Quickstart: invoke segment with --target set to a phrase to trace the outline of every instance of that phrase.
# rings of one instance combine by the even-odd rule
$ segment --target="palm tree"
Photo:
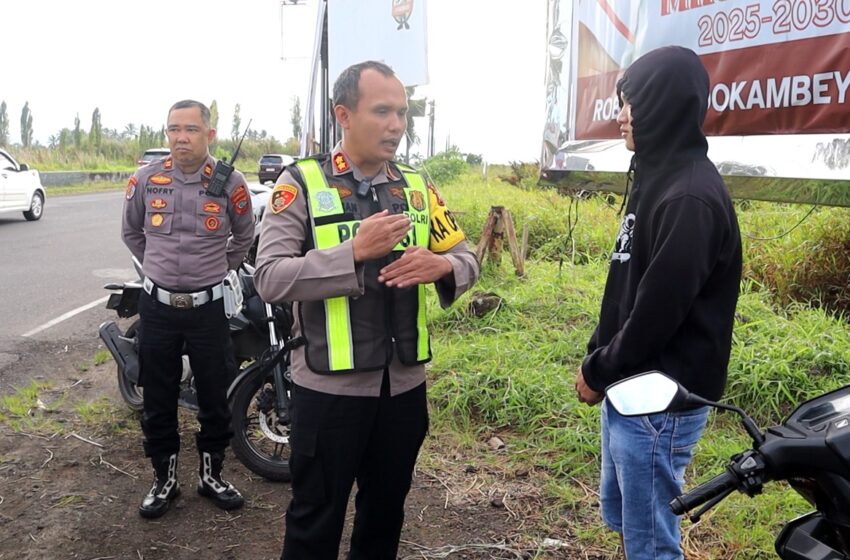
[[[124,131],[122,132],[122,136],[128,139],[132,139],[136,137],[138,133],[136,128],[133,123],[128,123],[125,127]]]

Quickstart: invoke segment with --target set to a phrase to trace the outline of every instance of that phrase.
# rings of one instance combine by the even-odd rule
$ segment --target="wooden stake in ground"
[[[498,265],[500,264],[504,238],[507,237],[509,249],[517,276],[524,276],[524,250],[521,251],[518,245],[515,229],[510,211],[502,206],[492,206],[484,226],[480,240],[476,248],[476,255],[479,262],[483,264],[485,250],[489,254],[491,261]]]

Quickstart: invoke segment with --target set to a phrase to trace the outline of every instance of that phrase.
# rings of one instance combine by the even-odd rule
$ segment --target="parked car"
[[[139,167],[146,165],[152,162],[168,156],[170,155],[170,148],[152,148],[147,150],[146,150],[137,162]]]
[[[7,152],[0,148],[0,212],[21,211],[26,219],[30,221],[38,220],[42,217],[46,195],[45,189],[41,183],[38,171],[30,169],[26,164],[20,164]]]
[[[262,184],[268,182],[275,182],[285,167],[295,162],[295,158],[289,155],[281,154],[264,154],[260,159],[258,163],[259,167],[258,173],[259,177],[259,182]]]

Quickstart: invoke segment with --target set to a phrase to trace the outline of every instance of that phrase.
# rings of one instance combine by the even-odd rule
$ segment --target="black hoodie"
[[[664,47],[645,54],[629,67],[617,85],[618,92],[631,104],[635,154],[633,159],[634,179],[612,257],[598,323],[581,368],[587,385],[599,393],[615,381],[655,368],[672,376],[690,391],[709,399],[719,399],[725,386],[735,308],[739,289],[742,263],[740,233],[728,190],[707,155],[707,142],[701,128],[706,114],[710,79],[694,51],[679,47]]]

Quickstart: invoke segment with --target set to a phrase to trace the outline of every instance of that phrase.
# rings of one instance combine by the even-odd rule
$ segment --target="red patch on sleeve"
[[[128,201],[133,198],[135,194],[136,190],[137,183],[137,179],[134,175],[130,177],[126,190],[125,196]]]
[[[250,199],[245,186],[241,185],[236,189],[234,190],[231,196],[231,202],[234,208],[234,210],[239,216],[247,212]]]
[[[275,187],[271,197],[270,205],[273,213],[278,214],[290,206],[297,196],[298,190],[295,186],[287,184],[283,184]]]

